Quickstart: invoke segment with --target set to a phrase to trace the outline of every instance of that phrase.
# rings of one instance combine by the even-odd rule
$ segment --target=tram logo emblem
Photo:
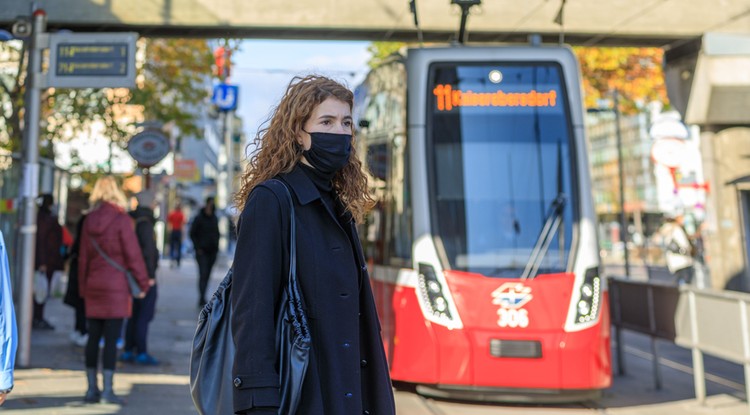
[[[492,292],[492,304],[500,307],[497,311],[498,319],[497,323],[500,327],[523,328],[527,327],[529,324],[528,310],[521,308],[525,305],[533,298],[531,287],[524,286],[522,283],[505,283]]]
[[[533,297],[531,293],[531,287],[527,287],[520,283],[505,283],[492,292],[493,304],[506,308],[519,309],[531,300]]]

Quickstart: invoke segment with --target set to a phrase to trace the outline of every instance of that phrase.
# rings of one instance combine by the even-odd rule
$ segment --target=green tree
[[[368,61],[368,65],[370,68],[374,68],[378,66],[386,59],[393,54],[399,51],[403,47],[407,45],[405,42],[397,42],[375,41],[368,47],[368,51],[372,55]]]
[[[0,42],[0,148],[12,151],[19,150],[21,141],[21,128],[23,116],[23,101],[25,77],[25,59],[26,51],[22,42],[18,41],[11,41],[7,42]]]
[[[185,135],[200,136],[200,132],[195,123],[195,108],[204,104],[209,94],[206,83],[212,76],[213,54],[208,41],[199,39],[149,39],[146,43],[145,51],[147,58],[140,70],[141,76],[138,87],[134,90],[130,103],[142,106],[146,120],[156,120],[164,123],[171,122]]]
[[[96,125],[104,126],[101,134],[110,139],[113,145],[125,146],[128,138],[136,131],[136,122],[142,119],[164,123],[172,123],[184,134],[200,136],[195,121],[198,111],[208,96],[207,82],[211,79],[212,55],[208,39],[140,39],[139,48],[145,58],[140,61],[137,70],[137,87],[133,89],[47,89],[42,96],[42,134],[40,138],[41,154],[52,159],[52,143],[71,139],[85,131],[90,131]],[[20,149],[21,137],[21,121],[23,117],[26,55],[22,43],[0,42],[0,56],[8,56],[8,68],[0,74],[3,94],[0,98],[0,123],[0,147],[13,151]]]

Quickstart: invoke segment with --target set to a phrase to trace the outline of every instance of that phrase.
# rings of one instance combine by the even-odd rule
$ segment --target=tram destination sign
[[[135,54],[137,33],[126,32],[124,33],[58,33],[50,34],[50,64],[48,72],[47,86],[65,88],[107,88],[118,87],[131,88],[135,87]]]

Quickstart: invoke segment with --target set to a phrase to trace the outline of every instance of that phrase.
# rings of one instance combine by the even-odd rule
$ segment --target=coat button
[[[345,396],[347,398],[352,398],[353,394],[351,393],[346,393]]]
[[[361,367],[366,367],[368,362],[366,361],[368,360],[362,359],[360,362]]]
[[[370,412],[366,410],[364,410],[363,413],[363,415],[370,415]]]
[[[361,267],[361,271],[364,272],[368,271],[367,270],[367,266],[365,265],[364,265]]]
[[[349,348],[351,346],[350,343],[346,342],[347,343],[343,343],[342,346],[342,347],[347,348]]]
[[[242,380],[238,377],[233,380],[234,387],[240,387],[242,384]]]

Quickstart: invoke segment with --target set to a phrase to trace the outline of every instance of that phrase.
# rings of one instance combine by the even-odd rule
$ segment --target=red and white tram
[[[601,277],[585,139],[580,77],[576,59],[568,48],[556,47],[459,47],[410,49],[373,70],[355,92],[355,116],[359,124],[358,145],[380,201],[362,228],[361,235],[368,259],[393,380],[415,384],[420,394],[484,400],[581,400],[595,397],[611,383],[610,329],[606,281]]]

